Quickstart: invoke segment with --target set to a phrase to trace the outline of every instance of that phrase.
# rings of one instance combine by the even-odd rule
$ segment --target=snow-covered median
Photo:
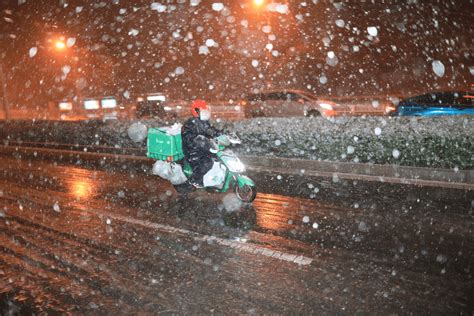
[[[474,163],[474,116],[456,117],[419,118],[415,117],[362,117],[340,118],[329,120],[322,117],[312,118],[263,118],[234,122],[222,122],[215,125],[236,133],[242,140],[242,145],[234,150],[241,154],[321,160],[384,164],[396,164],[410,166],[473,169]],[[69,143],[87,146],[109,146],[125,148],[145,148],[146,142],[143,135],[146,131],[146,127],[170,126],[174,123],[155,120],[143,120],[139,122],[125,121],[87,122],[76,123],[70,122],[22,122],[0,123],[0,136],[1,140]]]
[[[330,120],[321,117],[315,118],[288,118],[256,119],[234,123],[234,131],[243,139],[243,152],[251,154],[310,159],[382,164],[395,164],[411,166],[453,168],[466,169],[472,169],[474,162],[474,117],[470,116],[460,117],[449,117],[422,118],[416,117],[363,117],[341,118]]]

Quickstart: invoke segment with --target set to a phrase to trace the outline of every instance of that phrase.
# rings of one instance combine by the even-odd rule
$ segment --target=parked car
[[[392,115],[397,116],[428,116],[451,115],[459,115],[474,114],[474,93],[470,92],[435,92],[404,99],[397,105],[395,110]]]
[[[339,105],[331,101],[321,100],[315,96],[308,92],[297,90],[283,90],[279,91],[270,91],[255,93],[248,95],[241,103],[247,118],[267,116],[272,117],[283,117],[306,116],[310,117],[317,116],[324,116],[328,117],[332,116],[341,115],[348,112],[347,107]]]
[[[167,105],[168,101],[167,97],[163,93],[159,92],[154,92],[156,93],[151,93],[140,95],[136,98],[136,102],[133,108],[136,118],[161,118],[168,119],[177,117],[176,111],[172,111],[172,108]]]
[[[151,117],[162,117],[166,114],[163,106],[160,101],[152,101],[145,100],[141,101],[138,101],[136,105],[136,118]]]

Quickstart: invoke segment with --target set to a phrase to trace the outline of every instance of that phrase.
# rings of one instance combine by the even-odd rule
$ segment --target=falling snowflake
[[[288,5],[284,4],[274,3],[270,3],[267,8],[268,8],[269,12],[270,11],[276,12],[282,14],[287,14],[289,11]]]
[[[212,5],[212,9],[215,11],[220,11],[224,9],[224,4],[222,3],[213,3]]]
[[[76,38],[72,37],[70,38],[68,38],[66,42],[67,47],[69,47],[69,48],[73,46],[76,42]]]
[[[435,74],[439,77],[443,77],[445,73],[445,68],[444,64],[440,61],[438,60],[434,60],[432,63],[432,68]]]
[[[150,6],[151,10],[154,10],[161,13],[166,11],[167,7],[166,5],[163,5],[159,3],[152,3]]]
[[[71,66],[67,65],[66,65],[62,67],[62,71],[64,74],[65,75],[66,75],[70,72],[71,68]]]
[[[175,74],[177,75],[181,75],[185,73],[185,69],[182,67],[180,66],[175,69]]]
[[[445,255],[439,254],[438,256],[437,254],[436,260],[437,262],[442,264],[447,262],[448,260],[448,259]]]
[[[212,39],[207,39],[205,44],[206,44],[207,47],[211,47],[216,46],[216,42]]]
[[[333,67],[337,65],[338,63],[338,59],[334,52],[333,51],[329,51],[327,55],[326,62],[328,65]]]
[[[345,24],[344,20],[340,19],[336,20],[335,22],[338,27],[342,28],[346,25]]]
[[[53,206],[53,210],[56,212],[60,212],[61,211],[60,208],[59,203],[56,201]]]
[[[373,27],[368,27],[367,30],[369,35],[373,37],[376,37],[378,35],[378,31],[377,27],[371,26]]]
[[[131,29],[128,33],[128,35],[135,36],[139,34],[139,31],[136,29]]]
[[[205,55],[209,54],[210,51],[209,50],[207,46],[202,45],[202,46],[199,47],[199,54],[201,55]]]
[[[131,125],[130,126],[127,130],[127,133],[131,140],[135,142],[140,142],[146,139],[147,135],[147,126],[140,122],[136,122]]]
[[[392,156],[396,159],[397,159],[399,158],[401,153],[400,152],[398,149],[394,149],[392,152]]]
[[[30,58],[34,57],[37,53],[37,47],[34,47],[30,48],[29,52],[29,56]]]

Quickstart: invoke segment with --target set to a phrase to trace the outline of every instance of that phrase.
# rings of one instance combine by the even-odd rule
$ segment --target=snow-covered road
[[[142,173],[139,164],[120,162],[108,165],[53,159],[1,155],[3,171],[0,175],[0,289],[4,310],[91,313],[177,312],[182,313],[348,313],[376,311],[383,313],[458,313],[472,310],[469,294],[472,290],[471,258],[474,254],[472,206],[468,194],[460,190],[427,190],[386,184],[378,185],[341,180],[337,183],[315,177],[252,174],[261,192],[252,205],[242,205],[232,194],[222,195],[195,192],[187,197],[179,197],[167,182]]]

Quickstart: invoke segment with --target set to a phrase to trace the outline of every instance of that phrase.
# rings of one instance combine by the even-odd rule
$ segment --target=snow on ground
[[[259,118],[235,122],[225,121],[215,124],[219,127],[235,133],[242,139],[242,145],[234,149],[240,154],[336,161],[384,164],[395,164],[426,167],[438,167],[460,169],[472,169],[474,157],[474,116],[447,116],[430,118],[410,117],[350,117],[327,119],[322,117],[310,118]],[[120,148],[146,148],[146,140],[142,136],[146,128],[152,127],[171,126],[175,121],[141,120],[139,121],[126,121],[54,122],[20,122],[0,123],[0,139],[14,141],[30,141],[68,143],[89,146],[99,145]]]
[[[340,118],[329,120],[321,117],[315,118],[266,118],[249,120],[235,123],[234,130],[243,140],[243,148],[238,151],[256,155],[265,155],[300,158],[319,160],[342,161],[383,164],[395,164],[417,166],[457,168],[463,169],[472,168],[474,156],[474,117],[441,117],[431,118],[409,117],[362,117]]]

